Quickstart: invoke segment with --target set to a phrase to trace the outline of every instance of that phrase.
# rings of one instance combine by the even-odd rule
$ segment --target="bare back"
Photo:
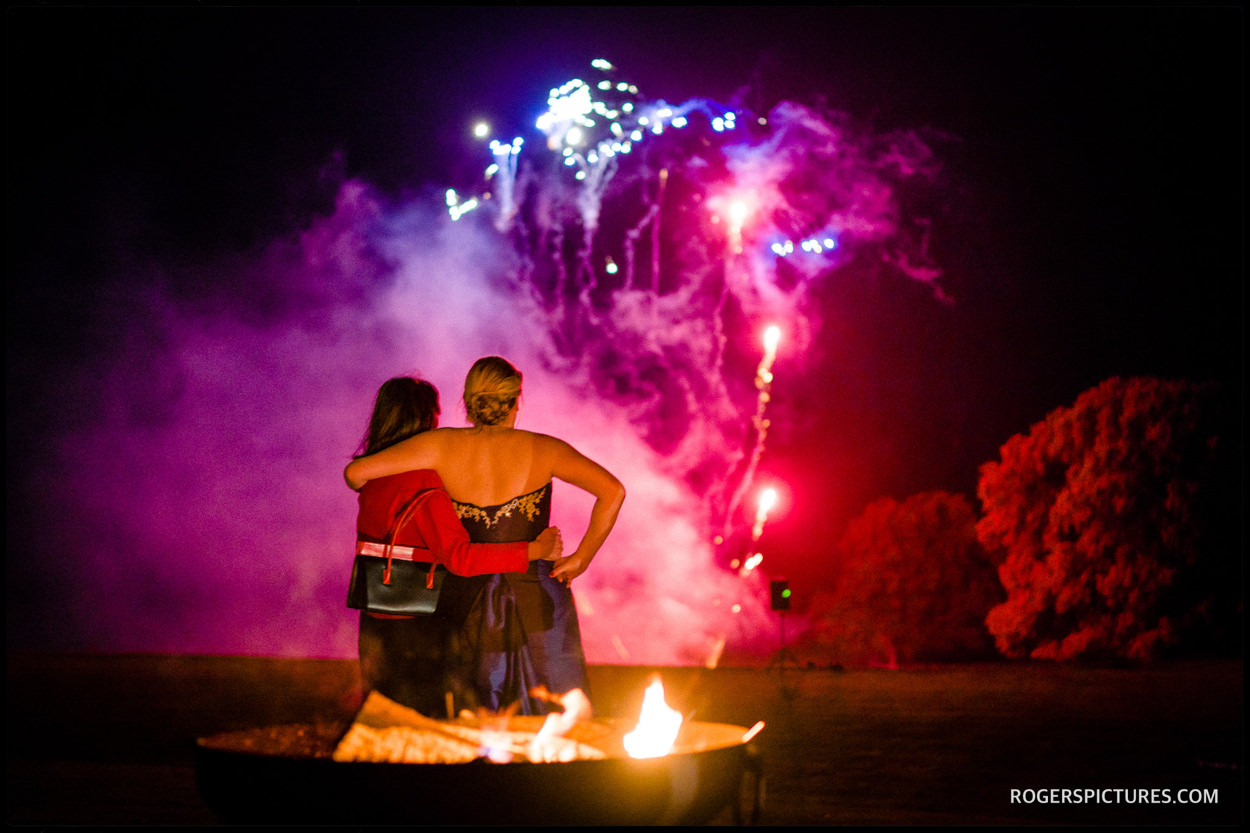
[[[612,474],[565,442],[552,436],[501,426],[466,428],[442,428],[424,432],[366,457],[356,458],[345,468],[345,479],[355,490],[371,479],[417,469],[434,469],[441,477],[451,497],[457,501],[483,507],[498,505],[541,488],[554,478],[571,484],[592,494],[603,508],[603,519],[591,544],[591,550],[596,549],[611,527],[624,496],[624,488]]]
[[[546,436],[527,431],[501,427],[482,428],[446,428],[432,433],[439,438],[436,467],[453,499],[479,506],[499,505],[520,495],[527,494],[545,485],[552,477],[549,455],[544,453]]]

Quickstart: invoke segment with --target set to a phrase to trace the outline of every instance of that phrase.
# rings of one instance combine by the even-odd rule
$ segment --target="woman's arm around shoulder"
[[[471,543],[467,532],[455,512],[451,500],[443,489],[439,488],[420,497],[421,503],[414,515],[413,520],[434,561],[444,564],[453,573],[463,576],[508,572],[524,572],[528,567],[527,553],[531,545],[521,542],[502,544]]]
[[[437,429],[419,434],[371,455],[356,458],[345,467],[344,476],[348,486],[357,491],[367,482],[381,477],[418,469],[435,469],[446,437],[442,432],[449,429]]]
[[[529,562],[537,560],[557,560],[562,553],[562,538],[558,528],[548,526],[533,542],[495,543],[471,543],[468,534],[455,512],[450,498],[442,488],[437,488],[425,497],[420,511],[415,514],[415,521],[422,539],[437,561],[446,565],[451,572],[463,576],[510,572],[526,572]]]

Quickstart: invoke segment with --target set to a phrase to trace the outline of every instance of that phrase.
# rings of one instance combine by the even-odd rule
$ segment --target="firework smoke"
[[[613,84],[611,114],[551,123],[547,141],[495,145],[492,178],[481,195],[391,203],[357,180],[342,184],[334,212],[294,239],[274,242],[261,257],[202,265],[127,266],[126,292],[143,303],[99,324],[126,335],[117,351],[79,364],[74,381],[101,391],[98,412],[63,435],[48,469],[37,474],[32,505],[63,533],[34,546],[28,564],[60,562],[71,610],[49,611],[40,639],[76,649],[349,657],[356,654],[356,614],[343,606],[354,530],[355,500],[340,473],[359,442],[377,386],[391,375],[412,373],[432,380],[443,393],[444,425],[463,424],[456,397],[468,366],[482,354],[507,355],[527,376],[520,426],[560,436],[619,475],[630,493],[614,534],[576,588],[588,658],[594,663],[699,664],[726,645],[771,644],[767,602],[758,571],[745,577],[715,564],[715,535],[752,525],[730,498],[748,485],[762,447],[751,449],[759,330],[774,322],[786,333],[787,365],[796,371],[820,324],[808,291],[854,255],[876,257],[928,282],[935,276],[898,212],[896,185],[934,172],[933,156],[917,137],[858,134],[834,117],[784,102],[764,118],[699,101],[674,108]],[[569,535],[584,528],[590,504],[578,491],[556,489],[554,521]],[[169,289],[193,273],[226,275],[222,289],[193,299]],[[10,568],[9,579],[27,587],[44,579],[33,567]],[[228,288],[263,285],[265,304]],[[19,603],[17,616],[41,616]]]

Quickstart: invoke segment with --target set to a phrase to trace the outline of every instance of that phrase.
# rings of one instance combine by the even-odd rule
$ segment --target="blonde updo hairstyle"
[[[488,356],[476,361],[465,378],[464,402],[468,419],[476,426],[492,426],[501,424],[518,401],[521,394],[522,374],[506,360],[497,356]]]

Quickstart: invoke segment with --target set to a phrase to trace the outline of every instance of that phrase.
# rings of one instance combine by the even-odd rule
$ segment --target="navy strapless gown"
[[[474,581],[456,593],[464,600],[462,643],[482,706],[499,712],[516,702],[518,714],[546,714],[556,707],[530,692],[540,685],[557,695],[579,687],[589,695],[587,673],[574,598],[568,586],[550,577],[551,561],[532,562],[527,573],[492,574]],[[496,506],[481,507],[456,501],[455,508],[473,543],[532,541],[549,525],[552,489],[550,482],[537,490]]]

